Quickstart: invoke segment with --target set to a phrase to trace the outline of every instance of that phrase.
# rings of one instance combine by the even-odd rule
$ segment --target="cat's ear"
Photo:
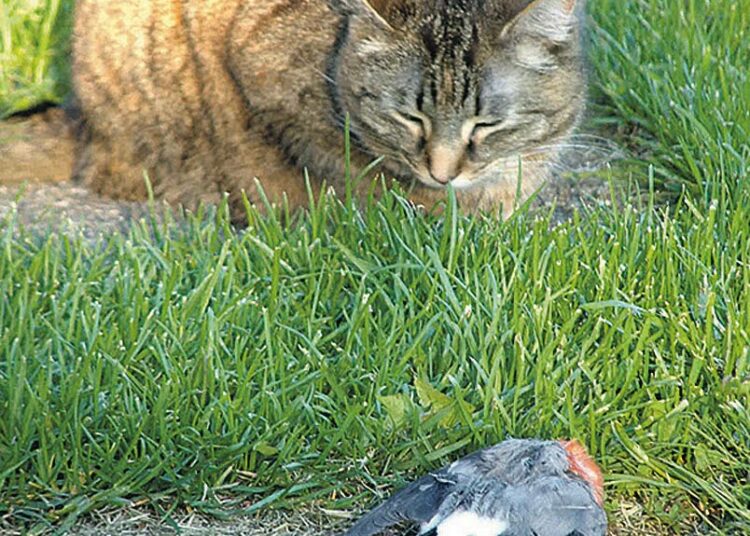
[[[503,37],[515,34],[528,35],[548,40],[554,43],[562,44],[574,38],[576,29],[580,22],[579,16],[585,0],[533,0],[505,26],[502,33]]]
[[[358,17],[363,18],[372,22],[384,29],[393,30],[397,23],[397,15],[405,2],[402,0],[345,0],[345,4],[351,13]]]

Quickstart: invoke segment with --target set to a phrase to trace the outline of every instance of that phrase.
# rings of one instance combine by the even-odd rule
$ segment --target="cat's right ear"
[[[347,12],[351,15],[361,18],[374,24],[384,30],[394,30],[393,24],[389,21],[389,13],[393,8],[393,4],[398,3],[391,0],[344,0],[343,4]]]

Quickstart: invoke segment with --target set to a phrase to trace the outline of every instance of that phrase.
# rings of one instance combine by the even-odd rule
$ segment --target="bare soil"
[[[0,184],[19,184],[25,181],[46,182],[58,182],[68,180],[73,170],[75,146],[74,132],[75,125],[62,108],[50,108],[42,112],[28,117],[16,117],[0,123]]]

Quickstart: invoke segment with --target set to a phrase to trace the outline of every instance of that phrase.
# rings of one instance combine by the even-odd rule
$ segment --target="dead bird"
[[[578,441],[551,441],[511,439],[474,453],[423,477],[396,493],[387,501],[363,517],[342,536],[373,536],[392,526],[407,522],[418,525],[420,536],[598,536],[607,534],[607,521],[603,506],[603,477],[600,469]]]

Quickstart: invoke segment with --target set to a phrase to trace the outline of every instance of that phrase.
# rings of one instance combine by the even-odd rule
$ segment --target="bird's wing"
[[[605,512],[596,502],[590,489],[581,481],[563,477],[550,476],[539,479],[532,483],[506,489],[494,505],[482,504],[480,508],[490,507],[496,509],[500,506],[509,513],[509,528],[502,536],[510,536],[534,534],[540,536],[606,536],[607,522]]]
[[[374,536],[389,527],[406,521],[414,523],[425,523],[432,519],[438,512],[445,499],[450,495],[456,484],[455,480],[446,477],[441,471],[423,477],[394,494],[391,498],[365,515],[342,536]]]
[[[342,536],[373,536],[391,526],[404,522],[426,524],[442,511],[451,510],[455,505],[447,504],[460,501],[462,492],[471,487],[470,483],[482,477],[490,468],[493,460],[488,460],[486,454],[494,451],[494,446],[473,453],[453,463],[423,477],[394,494],[391,498],[365,515]]]
[[[512,467],[524,465],[517,459],[526,453],[544,448],[549,442],[526,440],[507,440],[500,444],[477,451],[445,467],[418,480],[395,494],[387,501],[364,516],[342,536],[374,536],[389,527],[405,521],[423,524],[428,531],[462,504],[476,500],[490,489],[501,490],[506,486],[502,479],[489,474],[493,472],[503,474]]]

